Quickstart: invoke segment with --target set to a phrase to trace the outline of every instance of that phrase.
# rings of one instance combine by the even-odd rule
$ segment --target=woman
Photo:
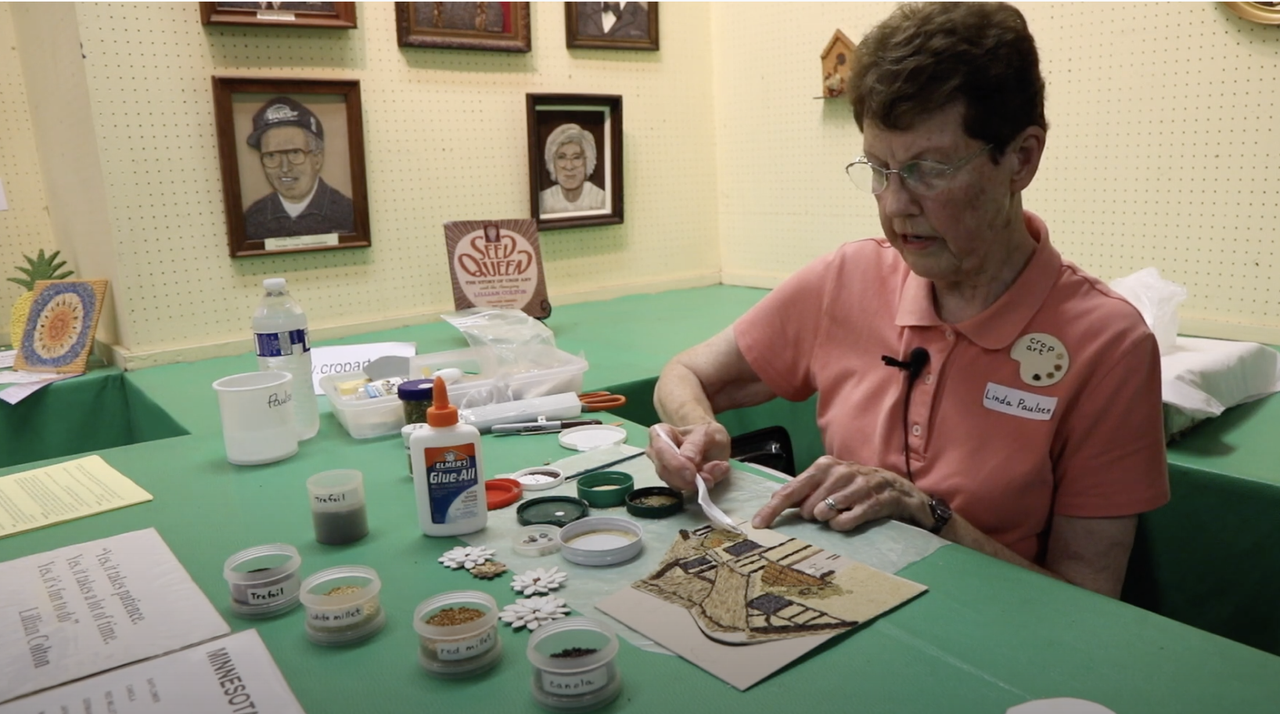
[[[1021,194],[1035,175],[1045,145],[1044,90],[1034,42],[1019,11],[1005,4],[903,5],[864,38],[850,88],[865,155],[847,168],[854,183],[875,195],[885,239],[848,243],[795,273],[726,331],[672,359],[658,381],[654,400],[678,451],[653,434],[649,453],[664,480],[680,489],[728,475],[729,436],[713,414],[781,397],[798,401],[818,392],[818,422],[828,454],[778,492],[753,518],[754,527],[769,527],[787,508],[842,532],[884,517],[923,527],[953,542],[1114,597],[1119,596],[1139,514],[1167,502],[1157,343],[1133,307],[1055,252],[1043,221],[1022,208]]]
[[[540,193],[540,215],[599,210],[606,209],[606,193],[601,189],[585,179],[595,172],[597,154],[595,140],[592,134],[576,124],[562,124],[552,131],[546,142],[545,155],[546,166],[551,178],[556,184]]]

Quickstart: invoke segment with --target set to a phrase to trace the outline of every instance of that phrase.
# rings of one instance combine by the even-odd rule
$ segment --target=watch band
[[[943,531],[953,516],[953,512],[948,503],[942,498],[937,496],[929,495],[929,501],[928,506],[934,522],[928,529],[931,534],[938,535]]]

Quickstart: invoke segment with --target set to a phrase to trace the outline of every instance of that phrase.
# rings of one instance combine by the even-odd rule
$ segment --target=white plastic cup
[[[212,385],[217,395],[227,460],[235,465],[258,465],[279,461],[298,453],[298,442],[292,400],[292,377],[288,372],[264,371],[232,375],[216,381]]]

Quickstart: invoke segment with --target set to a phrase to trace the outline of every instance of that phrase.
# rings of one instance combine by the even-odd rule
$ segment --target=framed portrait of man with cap
[[[370,240],[359,87],[356,80],[291,80],[214,77],[214,100],[230,252],[231,257],[370,246]]]

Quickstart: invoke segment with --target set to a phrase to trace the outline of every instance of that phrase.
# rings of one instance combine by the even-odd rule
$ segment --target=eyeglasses
[[[557,164],[568,166],[581,165],[585,164],[585,155],[580,153],[569,155],[570,154],[557,153],[554,158]]]
[[[908,162],[896,170],[883,168],[870,163],[864,155],[845,168],[847,174],[857,188],[875,194],[880,194],[888,186],[890,174],[898,174],[906,187],[917,194],[930,194],[942,188],[953,174],[961,169],[975,158],[993,147],[992,143],[988,144],[950,165],[930,160],[920,160]]]
[[[287,151],[265,152],[260,155],[261,162],[265,167],[272,168],[280,167],[283,158],[287,158],[289,164],[294,165],[301,165],[313,151],[298,149],[285,150]]]

